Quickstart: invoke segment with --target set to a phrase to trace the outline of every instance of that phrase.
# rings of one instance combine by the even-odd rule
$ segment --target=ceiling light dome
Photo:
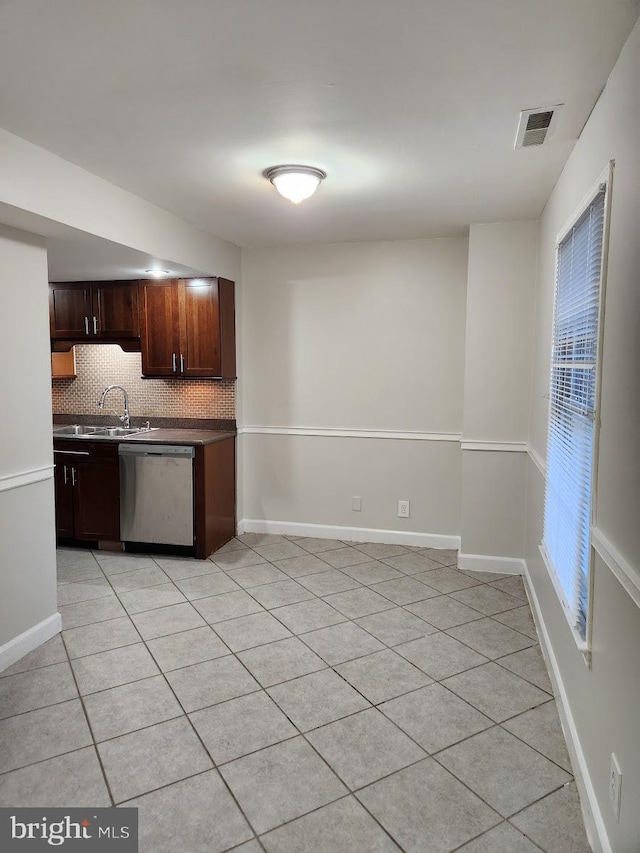
[[[318,168],[299,165],[281,165],[268,168],[263,174],[275,187],[278,192],[293,203],[297,204],[313,195],[322,180],[326,179],[326,172]]]

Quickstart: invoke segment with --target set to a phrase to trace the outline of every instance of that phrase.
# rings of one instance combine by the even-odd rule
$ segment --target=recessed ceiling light
[[[145,272],[155,278],[161,278],[169,275],[169,271],[165,269],[146,269]]]
[[[326,172],[318,168],[300,165],[282,165],[267,168],[263,174],[275,187],[278,192],[293,203],[297,204],[313,195],[321,182],[327,177]]]

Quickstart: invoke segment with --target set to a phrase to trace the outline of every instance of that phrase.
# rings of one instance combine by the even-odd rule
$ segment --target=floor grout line
[[[111,801],[111,806],[115,805],[115,801],[112,789],[108,779],[100,753],[98,749],[93,729],[85,704],[84,699],[80,692],[75,673],[68,655],[68,650],[63,636],[62,641],[67,655],[69,667],[70,667],[84,716],[93,744],[93,748],[97,758],[108,794]]]
[[[216,764],[207,747],[188,714],[182,702],[165,674],[162,670],[157,660],[152,651],[148,646],[134,622],[135,629],[138,633],[142,642],[150,655],[169,689],[175,698],[179,706],[182,710],[182,714],[186,719],[192,731],[196,737],[205,753],[208,757],[212,765],[212,769],[216,770],[218,776],[221,780],[239,811],[242,815],[253,833],[255,839],[258,840],[258,835],[248,817],[224,778],[217,769]],[[176,782],[185,781],[181,779],[170,783],[166,786],[160,787],[169,787],[170,784],[176,784]],[[148,791],[138,795],[136,798],[152,792]],[[185,778],[191,778],[197,774],[193,774]],[[96,751],[99,752],[96,743]],[[223,642],[222,638],[218,638]]]
[[[100,619],[90,622],[85,625],[80,625],[70,629],[65,629],[65,631],[71,631],[92,625],[103,624],[123,618],[128,618],[134,629],[140,638],[140,641],[151,656],[155,664],[159,668],[159,672],[124,684],[120,684],[105,688],[88,695],[94,695],[114,689],[147,680],[151,678],[162,677],[181,708],[182,713],[175,717],[169,719],[180,719],[186,717],[192,729],[205,752],[211,761],[214,768],[223,767],[236,761],[240,761],[247,756],[255,754],[269,748],[297,737],[302,737],[304,741],[323,762],[329,769],[333,775],[346,785],[349,793],[332,801],[333,802],[350,796],[354,796],[360,791],[366,788],[405,770],[409,767],[419,763],[429,757],[433,758],[441,767],[444,767],[437,757],[441,753],[453,746],[455,746],[475,736],[478,732],[468,736],[433,753],[430,753],[423,747],[408,733],[397,723],[383,712],[384,719],[388,721],[400,732],[420,749],[425,755],[410,764],[391,773],[379,778],[368,784],[359,788],[352,789],[343,781],[338,773],[331,765],[315,748],[309,740],[307,736],[313,732],[337,722],[362,713],[367,710],[375,709],[380,712],[380,705],[392,700],[402,698],[413,693],[429,687],[434,684],[438,684],[446,689],[446,685],[435,679],[419,667],[404,657],[397,649],[406,643],[412,642],[412,639],[402,641],[393,645],[380,639],[381,638],[367,630],[366,626],[361,625],[355,620],[380,613],[389,612],[399,609],[420,619],[422,618],[408,609],[408,606],[419,602],[408,602],[404,605],[400,605],[385,597],[383,593],[373,588],[371,591],[383,597],[389,602],[389,606],[380,611],[376,611],[372,614],[368,613],[363,616],[357,616],[349,617],[337,610],[337,615],[343,617],[340,622],[334,624],[336,628],[339,625],[349,624],[354,625],[381,644],[383,648],[375,652],[368,653],[364,655],[359,655],[354,658],[331,665],[318,654],[304,639],[305,635],[326,628],[334,627],[334,625],[315,627],[300,633],[293,631],[272,611],[276,611],[281,607],[295,606],[297,604],[303,604],[307,601],[323,601],[326,605],[333,606],[325,600],[328,597],[344,593],[355,592],[364,589],[369,589],[377,584],[384,583],[385,581],[375,581],[375,583],[362,583],[343,570],[352,566],[337,568],[322,558],[321,554],[326,552],[315,553],[307,551],[307,555],[315,557],[325,563],[327,568],[295,578],[287,575],[287,577],[258,584],[252,587],[243,587],[240,583],[238,589],[231,592],[237,592],[242,591],[255,601],[262,609],[256,614],[245,614],[248,616],[268,613],[278,622],[291,632],[291,636],[278,640],[269,640],[266,642],[261,642],[246,649],[240,649],[236,652],[232,651],[221,635],[217,634],[215,627],[218,624],[227,623],[244,618],[243,616],[233,617],[214,623],[210,623],[201,614],[194,602],[201,601],[207,598],[214,598],[220,595],[224,595],[229,593],[208,594],[197,599],[189,599],[185,597],[186,600],[175,604],[189,604],[194,612],[204,621],[204,625],[187,628],[176,631],[156,637],[149,638],[148,640],[144,638],[135,622],[133,617],[152,612],[176,605],[163,605],[134,613],[130,613],[125,607],[125,613],[120,616],[112,617],[108,619]],[[269,744],[251,752],[228,761],[223,762],[219,765],[214,761],[213,757],[210,753],[192,721],[189,715],[214,707],[243,697],[234,697],[217,702],[210,705],[187,712],[178,696],[167,677],[167,674],[189,668],[189,667],[222,659],[229,656],[233,656],[236,660],[244,669],[256,682],[256,689],[252,693],[262,692],[268,696],[272,703],[273,701],[287,720],[288,718],[297,733],[288,737],[278,741],[274,744]],[[268,692],[270,689],[279,685],[286,684],[317,672],[323,672],[328,670],[336,673],[344,682],[367,702],[368,707],[342,716],[303,732],[299,728],[289,717]],[[393,651],[404,662],[413,667],[416,671],[430,679],[428,684],[417,687],[376,703],[371,702],[367,697],[344,677],[335,667],[354,661],[361,660],[370,656],[377,654],[382,651]],[[299,640],[303,645],[319,658],[323,665],[322,669],[314,670],[310,673],[304,672],[298,675],[295,675],[273,685],[266,687],[254,676],[249,667],[245,665],[239,655],[247,651],[280,642],[284,639],[295,639]],[[160,666],[157,659],[148,644],[157,639],[179,635],[205,626],[208,627],[229,652],[206,660],[168,670],[163,670]],[[286,604],[276,606],[272,608],[266,607],[252,594],[252,590],[262,589],[275,583],[281,583],[286,580],[290,580],[297,584],[310,594],[310,598],[306,599],[301,602],[294,602],[290,605]],[[530,684],[540,690],[542,689],[531,682],[524,676],[505,667],[500,665],[500,659],[518,653],[518,651],[525,651],[529,648],[534,648],[539,645],[537,640],[530,637],[523,632],[511,626],[501,622],[493,617],[516,609],[523,606],[531,607],[526,600],[521,600],[514,596],[510,596],[518,603],[511,607],[490,616],[478,610],[478,618],[462,624],[468,624],[482,619],[491,618],[495,622],[524,637],[531,641],[531,645],[522,650],[510,651],[501,655],[497,658],[490,658],[482,663],[453,674],[457,675],[483,666],[490,662],[497,663],[504,671],[509,672],[515,677],[520,678],[526,683]],[[351,589],[332,593],[327,593],[323,596],[316,593],[306,587],[301,579],[305,577],[310,577],[315,574],[320,574],[328,571],[337,571],[354,581],[357,585]],[[108,585],[113,591],[113,596],[117,599],[121,606],[124,606],[120,595],[129,592],[134,592],[141,591],[145,589],[152,589],[157,586],[164,585],[171,583],[178,593],[184,596],[177,582],[166,573],[153,557],[148,557],[166,576],[167,580],[130,590],[128,589],[117,591],[116,590],[109,576],[103,575]],[[64,637],[63,638],[63,645],[67,658],[67,662],[72,672],[78,695],[80,701],[88,724],[92,739],[94,749],[97,753],[101,768],[112,802],[115,802],[103,767],[94,733],[90,723],[84,703],[84,698],[79,689],[72,663]],[[543,690],[549,697],[547,700],[537,705],[519,712],[499,723],[491,720],[492,725],[481,731],[488,731],[494,728],[501,728],[505,731],[502,724],[523,714],[549,703],[554,700],[553,695]],[[351,547],[360,552],[367,559],[358,564],[354,564],[353,568],[357,568],[358,565],[363,565],[368,562],[378,562],[384,565],[390,565],[385,562],[385,558],[372,557],[359,549],[356,543],[342,543],[328,550],[337,550],[338,548]],[[250,570],[254,566],[247,566],[231,567],[224,568],[211,561],[215,567],[214,571],[191,576],[190,577],[195,578],[199,576],[206,577],[211,574],[216,574],[221,573],[232,580],[234,580],[232,575],[228,572],[237,571],[245,568]],[[563,767],[527,742],[513,733],[509,733],[519,741],[533,750],[555,766],[562,770],[570,776],[570,780],[566,784],[573,780],[572,771],[567,771]],[[258,844],[264,849],[257,833],[230,789],[221,773],[217,774],[222,778],[226,788],[236,805],[240,810],[251,829]],[[438,593],[422,600],[433,600],[445,596],[459,603],[469,607],[465,602],[460,602],[450,593],[443,593],[430,587],[425,581],[424,585],[427,590],[431,590]],[[126,643],[125,645],[107,649],[103,649],[99,651],[81,655],[73,660],[81,660],[96,654],[121,649],[125,649],[132,645],[136,645],[139,643]],[[99,741],[102,743],[122,737],[161,724],[170,720],[163,720],[158,723],[152,723],[129,732]],[[272,566],[281,571],[286,575],[287,573],[282,570],[271,561],[261,555],[250,546],[238,550],[243,554],[247,549],[254,552],[263,562],[255,565],[267,565]],[[427,636],[433,636],[438,633],[450,636],[447,632],[457,625],[446,629],[440,629],[423,619],[421,620],[430,628],[436,629],[429,634],[419,636],[415,638],[417,640]],[[411,575],[391,565],[388,567],[401,572],[401,577],[388,580],[401,580],[406,577],[411,578],[419,583],[424,583]],[[326,804],[296,817],[277,826],[279,828],[300,818],[307,814],[310,814],[323,808],[329,804]],[[389,837],[397,844],[399,843],[385,828],[375,816],[376,815],[370,815],[376,823],[385,833]],[[453,571],[458,571],[457,567],[454,565],[443,564],[437,567],[433,567],[429,570],[436,571],[443,569],[449,569]],[[449,690],[458,699],[481,713],[487,718],[487,715],[471,703]],[[476,587],[467,587],[471,589],[496,582],[502,578],[496,578],[497,579],[492,581],[480,580],[479,578]],[[111,576],[115,579],[121,575],[131,573],[138,571],[143,571],[145,567],[139,569],[132,569],[125,572],[116,573]],[[71,583],[89,583],[93,580],[102,580],[99,578],[88,579],[68,582]],[[451,638],[477,653],[477,650],[455,637]],[[36,672],[40,669],[56,664],[52,664],[45,664],[44,667],[36,667],[30,670],[26,670],[23,672]],[[159,790],[177,783],[184,780],[177,780],[154,790]],[[536,802],[560,789],[556,788],[533,802]],[[462,780],[458,780],[476,796],[479,797],[477,793],[463,783]],[[509,595],[511,594],[498,588],[492,587],[504,595]],[[357,800],[367,813],[371,814],[361,801],[356,797]],[[479,798],[496,813],[496,810],[481,797]],[[178,582],[189,580],[189,577],[179,577]],[[185,778],[191,778],[209,770],[197,773]],[[92,557],[99,566],[99,562],[92,552]],[[150,791],[143,794],[137,795],[134,799],[152,792]],[[279,558],[278,562],[287,559],[296,559],[295,558]],[[61,755],[68,754],[78,750],[71,750]],[[33,762],[29,767],[42,762]],[[532,803],[525,806],[523,810],[534,804]],[[509,819],[502,819],[501,822],[508,822]],[[264,544],[267,545],[270,540],[266,539]],[[415,553],[412,551],[406,551],[405,553]],[[94,600],[100,600],[99,599],[87,599],[87,601]],[[447,676],[443,681],[453,676]],[[13,772],[13,770],[4,772],[9,773]],[[14,675],[22,674],[24,673],[14,673]],[[445,767],[446,772],[451,772]],[[305,550],[303,546],[297,546]],[[229,551],[232,555],[235,551]],[[42,759],[43,762],[50,759]],[[234,848],[227,848],[230,850],[236,849]],[[452,590],[452,592],[457,592],[457,590]],[[164,557],[158,557],[159,560]],[[21,713],[30,713],[27,711]],[[83,603],[81,602],[72,602],[75,603]],[[244,695],[252,695],[250,694],[241,694]],[[101,565],[100,570],[103,571]],[[65,586],[70,584],[62,584]],[[259,543],[259,546],[264,543]],[[148,559],[144,556],[143,559]],[[388,558],[393,560],[393,557]],[[286,539],[284,541],[291,541]]]
[[[458,851],[463,851],[465,846],[470,843],[486,836],[504,824],[506,824],[524,836],[531,842],[534,848],[542,853],[546,853],[538,845],[533,842],[523,833],[511,824],[509,819],[504,818],[500,823],[477,835],[472,839],[470,839],[448,853],[458,853]]]

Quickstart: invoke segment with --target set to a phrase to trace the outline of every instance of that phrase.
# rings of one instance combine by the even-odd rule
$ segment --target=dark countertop
[[[148,432],[145,432],[119,440],[134,443],[153,443],[175,445],[205,445],[235,437],[235,431],[226,430],[184,429],[177,429],[162,428]],[[105,439],[113,441],[115,439]]]
[[[127,443],[180,445],[194,446],[199,445],[206,445],[226,439],[235,437],[236,432],[229,430],[181,429],[162,428],[143,432],[132,436],[120,437],[111,437],[96,435],[80,436],[65,434],[58,434],[54,426],[53,435],[54,439],[77,441],[80,445],[84,442],[101,442],[114,444]]]
[[[212,431],[232,431],[235,435],[236,426],[235,419],[195,418],[147,416],[131,415],[130,422],[132,427],[144,427],[149,420],[153,427],[159,427],[165,429],[187,429]],[[116,416],[98,413],[88,414],[66,413],[53,413],[53,420],[54,428],[58,426],[78,424],[83,425],[95,425],[113,427],[122,425]]]
[[[210,444],[236,436],[235,420],[193,418],[172,418],[150,417],[154,429],[132,436],[122,437],[61,435],[56,433],[56,429],[68,425],[78,424],[109,427],[120,426],[118,419],[110,415],[53,414],[53,438],[82,442],[91,441],[117,444],[121,442],[132,443],[149,443],[192,446]],[[143,416],[131,416],[131,427],[144,427],[148,420]]]

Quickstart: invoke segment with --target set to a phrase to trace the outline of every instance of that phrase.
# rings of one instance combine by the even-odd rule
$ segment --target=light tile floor
[[[246,853],[449,853],[585,853],[589,850],[569,758],[522,582],[518,578],[458,571],[456,552],[247,533],[218,550],[208,561],[67,549],[58,550],[59,598],[64,632],[0,675],[0,806],[136,806],[140,809],[141,851],[152,853],[242,851]]]

